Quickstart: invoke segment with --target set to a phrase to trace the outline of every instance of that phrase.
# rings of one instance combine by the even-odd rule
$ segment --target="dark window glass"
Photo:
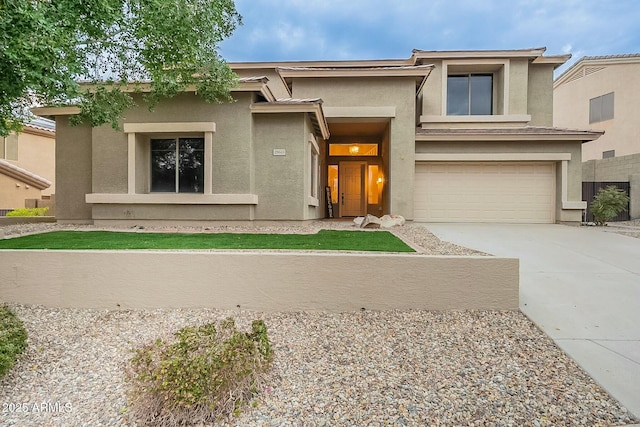
[[[176,192],[176,139],[158,139],[156,140],[151,140],[151,192]]]
[[[493,96],[492,75],[470,75],[470,115],[492,115],[492,100]]]
[[[179,154],[180,158],[179,173],[179,192],[204,193],[204,140],[200,138],[179,139]]]
[[[469,80],[468,76],[449,76],[447,84],[447,115],[469,115]]]
[[[608,120],[614,119],[614,93],[612,92],[607,94],[597,97],[590,99],[589,112],[589,123],[593,123]]]
[[[467,75],[456,75],[448,76],[447,83],[447,115],[491,115],[493,112],[492,106],[493,96],[493,75],[489,74],[471,74]]]
[[[182,138],[178,139],[151,139],[151,192],[177,192],[194,193],[204,193],[204,142],[203,138]]]
[[[614,118],[614,94],[613,92],[602,96],[602,120],[609,120]]]

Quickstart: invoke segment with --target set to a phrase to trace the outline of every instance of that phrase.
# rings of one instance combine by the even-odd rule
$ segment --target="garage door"
[[[416,163],[416,171],[414,201],[414,218],[419,221],[440,222],[502,222],[525,223],[555,223],[555,165],[551,163],[495,163],[483,163],[457,162],[455,163]]]

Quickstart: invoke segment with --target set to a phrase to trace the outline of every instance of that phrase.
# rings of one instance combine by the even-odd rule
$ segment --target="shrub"
[[[13,210],[7,213],[6,216],[13,217],[22,217],[41,216],[45,216],[49,209],[47,206],[42,208],[22,208]]]
[[[6,307],[0,305],[0,378],[12,368],[17,358],[27,347],[27,334],[21,321]]]
[[[609,186],[604,189],[599,189],[590,205],[591,211],[593,214],[596,225],[605,225],[605,223],[615,217],[621,212],[625,211],[629,202],[629,198],[624,190],[619,189],[614,186]]]
[[[271,364],[272,354],[265,324],[260,320],[253,321],[251,333],[238,331],[233,320],[229,317],[217,327],[213,324],[196,327],[186,327],[175,333],[175,341],[169,342],[159,339],[136,350],[125,378],[130,385],[128,393],[131,415],[144,425],[169,426],[211,422],[234,415],[239,415],[241,409],[262,387],[265,375]]]

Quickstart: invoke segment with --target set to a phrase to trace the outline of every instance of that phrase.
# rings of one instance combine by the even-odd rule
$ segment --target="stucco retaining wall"
[[[30,217],[0,217],[0,226],[5,226],[25,224],[34,223],[56,223],[56,218],[52,216],[32,216]]]
[[[463,257],[384,254],[224,252],[212,251],[189,252],[149,251],[26,251],[0,251],[0,301],[43,305],[53,307],[108,308],[209,307],[223,309],[241,308],[262,311],[286,311],[309,310],[348,311],[365,309],[494,310],[516,310],[519,305],[519,260],[491,257]]]

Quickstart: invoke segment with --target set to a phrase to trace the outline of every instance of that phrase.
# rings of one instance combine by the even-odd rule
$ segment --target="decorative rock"
[[[364,220],[364,217],[357,217],[353,219],[354,224],[358,227],[362,227],[361,226]]]
[[[360,226],[362,228],[380,228],[381,224],[381,220],[377,217],[373,215],[369,214],[367,214],[364,218]]]
[[[380,227],[383,228],[391,228],[397,226],[401,226],[405,224],[405,219],[403,216],[397,215],[384,215],[384,216],[380,218],[381,222]]]
[[[137,423],[129,419],[124,372],[132,355],[131,350],[188,325],[202,324],[232,316],[240,329],[249,330],[252,319],[262,318],[267,325],[274,354],[273,369],[265,388],[239,416],[217,422],[215,426],[311,426],[396,425],[400,426],[447,425],[538,425],[607,426],[638,422],[599,386],[572,360],[519,311],[495,312],[488,311],[432,312],[419,310],[367,311],[346,313],[308,312],[255,313],[247,310],[181,309],[132,310],[102,310],[55,308],[9,304],[23,322],[29,336],[29,346],[13,369],[0,380],[0,401],[5,405],[0,414],[0,425],[30,427],[61,425],[75,426],[79,425],[133,427]]]

